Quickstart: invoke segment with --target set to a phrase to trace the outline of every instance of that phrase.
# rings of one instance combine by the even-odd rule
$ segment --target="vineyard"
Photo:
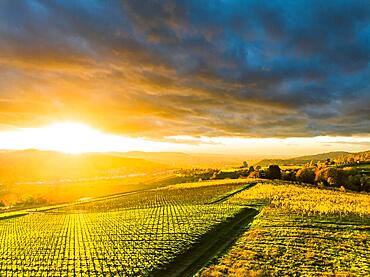
[[[226,202],[237,204],[243,203],[261,208],[261,212],[250,227],[224,257],[215,264],[203,270],[201,276],[293,276],[298,273],[304,276],[370,276],[370,262],[368,258],[370,253],[370,195],[330,190],[309,186],[295,185],[278,181],[272,181],[268,184],[258,185],[235,196]]]
[[[233,228],[240,228],[241,238],[214,264],[203,269],[199,274],[203,276],[238,276],[293,275],[298,271],[304,275],[348,275],[361,276],[370,274],[370,263],[368,259],[370,252],[370,198],[368,194],[353,193],[294,184],[281,181],[271,181],[255,185],[254,181],[242,179],[190,183],[174,185],[138,192],[116,195],[59,205],[0,214],[0,272],[6,276],[169,276],[181,266],[177,261],[201,256],[204,248],[207,254],[202,263],[209,261],[218,250],[211,245],[224,235],[223,242],[233,241]],[[243,229],[245,213],[252,221],[257,209],[259,213],[248,230]]]
[[[238,190],[247,181],[233,180],[213,182],[203,182],[174,186],[124,195],[59,206],[53,209],[33,210],[14,218],[4,217],[0,222],[0,272],[5,276],[95,276],[104,275],[115,276],[150,275],[154,270],[163,268],[178,255],[184,252],[197,242],[202,235],[218,224],[235,215],[241,210],[241,206],[230,203],[220,202],[212,204],[206,204]]]

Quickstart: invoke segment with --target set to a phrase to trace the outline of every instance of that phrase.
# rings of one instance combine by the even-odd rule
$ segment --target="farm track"
[[[208,204],[214,204],[222,202],[239,193],[247,189],[249,189],[256,185],[259,182],[251,182],[247,184],[247,185],[240,189],[231,193],[220,198],[211,202],[207,203]]]
[[[212,230],[201,237],[198,243],[193,246],[187,251],[178,257],[164,269],[154,271],[151,276],[157,277],[163,277],[168,276],[172,277],[177,276],[192,276],[214,259],[216,259],[230,247],[233,245],[238,238],[249,226],[259,212],[255,209],[251,208],[243,208],[238,214],[224,222],[221,223]]]

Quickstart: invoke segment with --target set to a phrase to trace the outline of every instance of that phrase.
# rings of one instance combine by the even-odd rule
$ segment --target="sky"
[[[74,122],[111,136],[119,136],[123,144],[125,139],[137,140],[131,148],[117,143],[116,149],[143,150],[175,150],[199,152],[255,152],[299,154],[332,150],[360,151],[369,149],[370,135],[370,6],[368,1],[229,1],[225,0],[193,1],[101,1],[95,0],[67,1],[23,1],[1,0],[0,5],[0,148],[41,148],[38,144],[51,149],[78,147],[78,145],[47,145],[48,141],[40,137],[40,141],[31,143],[28,138],[36,128],[55,129],[47,127],[62,122]],[[103,145],[112,145],[108,138]],[[45,137],[45,130],[40,133]]]

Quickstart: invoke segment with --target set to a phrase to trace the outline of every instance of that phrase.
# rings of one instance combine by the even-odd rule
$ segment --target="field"
[[[40,179],[36,181],[26,182],[22,182],[6,183],[6,181],[0,180],[0,184],[4,182],[5,186],[0,186],[0,202],[3,202],[6,206],[10,206],[14,209],[25,208],[22,202],[31,198],[35,199],[39,198],[45,201],[42,203],[28,203],[26,207],[33,207],[45,205],[45,202],[52,204],[54,203],[69,202],[75,201],[81,198],[92,197],[102,197],[108,195],[153,188],[183,182],[184,178],[179,177],[174,174],[173,170],[167,170],[165,171],[152,172],[137,174],[133,174],[105,176],[73,179],[66,178],[58,180],[48,180]]]
[[[370,195],[332,190],[277,181],[253,181],[248,179],[195,182],[171,185],[164,187],[51,206],[39,207],[0,214],[0,271],[2,276],[178,276],[191,275],[206,265],[197,275],[202,276],[282,276],[299,274],[309,276],[335,275],[344,276],[362,276],[370,274]],[[256,213],[253,223],[246,229]]]
[[[83,203],[73,203],[43,210],[32,209],[18,212],[20,216],[0,219],[0,272],[6,276],[92,276],[106,275],[115,276],[150,275],[156,270],[165,268],[174,258],[196,244],[200,237],[220,223],[240,212],[241,206],[219,200],[240,189],[246,184],[246,180],[225,180],[216,182],[202,182],[180,185],[88,201]]]
[[[261,212],[254,221],[250,229],[241,236],[237,242],[225,255],[212,265],[202,271],[199,275],[206,276],[291,276],[299,274],[306,276],[370,276],[370,262],[368,258],[370,254],[370,195],[366,194],[352,193],[293,185],[282,182],[272,182],[268,184],[260,184],[229,199],[226,203],[249,204],[259,208]]]
[[[347,167],[347,168],[355,170],[359,173],[362,174],[369,176],[370,176],[370,165],[368,162],[367,164],[363,164],[355,165]]]

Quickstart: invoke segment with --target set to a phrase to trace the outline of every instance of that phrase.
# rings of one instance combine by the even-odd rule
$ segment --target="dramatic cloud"
[[[112,132],[159,138],[174,136],[231,136],[276,137],[330,135],[369,135],[370,126],[370,6],[368,1],[226,1],[222,0],[198,1],[93,1],[22,1],[2,0],[0,4],[0,128],[33,126],[64,119],[81,121]]]

